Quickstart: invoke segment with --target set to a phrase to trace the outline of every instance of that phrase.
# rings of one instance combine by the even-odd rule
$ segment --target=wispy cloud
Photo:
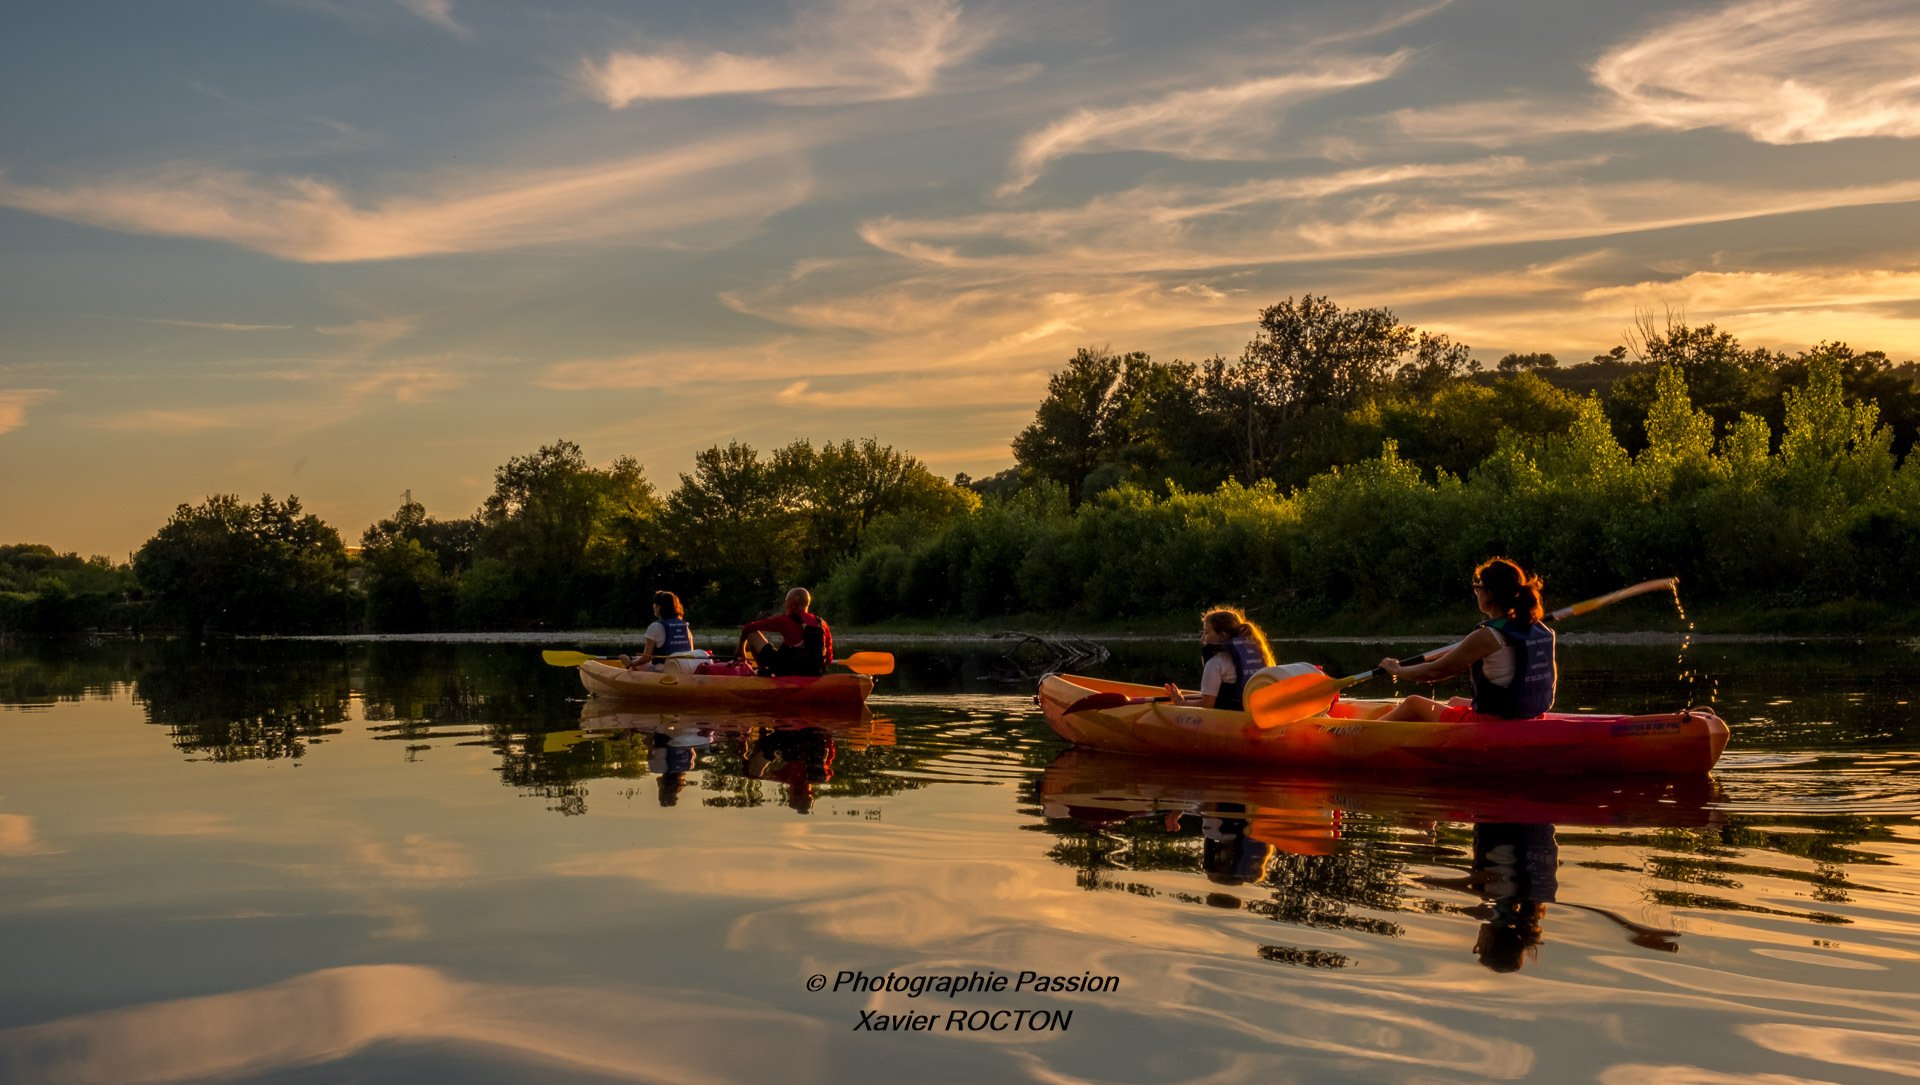
[[[0,435],[19,429],[25,425],[29,410],[51,398],[56,394],[55,390],[40,388],[23,389],[0,389]]]
[[[1872,136],[1910,138],[1920,135],[1920,20],[1905,0],[1877,0],[1840,4],[1809,0],[1747,0],[1657,28],[1606,51],[1590,66],[1596,93],[1574,98],[1533,95],[1397,110],[1390,118],[1402,136],[1506,147],[1541,139],[1652,128],[1679,130],[1725,128],[1769,144],[1793,144]]]
[[[452,0],[395,0],[402,8],[423,20],[439,27],[458,37],[465,38],[471,36],[471,30],[454,17]]]
[[[1892,306],[1905,307],[1920,303],[1920,269],[1802,268],[1789,271],[1696,271],[1669,281],[1649,281],[1590,289],[1581,296],[1586,301],[1611,305],[1617,308],[1671,305],[1698,319],[1754,315],[1770,312]]]
[[[453,0],[377,0],[373,3],[353,0],[278,0],[283,4],[324,14],[361,26],[378,24],[388,12],[403,13],[431,24],[459,38],[471,38],[471,30],[455,18]]]
[[[93,426],[116,431],[178,436],[221,430],[262,430],[286,433],[309,431],[337,424],[366,412],[391,405],[413,406],[431,402],[470,383],[468,368],[450,355],[369,360],[361,358],[329,359],[252,375],[301,386],[289,395],[214,406],[157,405],[99,414],[89,420]]]
[[[1109,273],[1289,264],[1463,249],[1524,242],[1597,238],[1632,232],[1845,207],[1920,200],[1920,181],[1823,187],[1657,180],[1582,180],[1587,160],[1535,163],[1511,155],[1464,163],[1378,167],[1228,186],[1146,185],[1070,207],[918,219],[884,218],[862,224],[861,237],[881,250],[940,267],[1083,273],[1095,267]]]
[[[370,351],[407,337],[417,331],[417,322],[407,318],[386,318],[382,319],[362,319],[339,325],[320,326],[314,330],[323,335],[337,337],[350,341],[362,352]]]
[[[1185,90],[1129,105],[1102,109],[1082,109],[1025,137],[1013,159],[1010,178],[999,190],[1002,197],[1019,193],[1039,178],[1049,162],[1071,155],[1114,150],[1144,150],[1203,160],[1261,159],[1269,153],[1267,138],[1279,127],[1288,106],[1343,89],[1378,82],[1392,76],[1411,54],[1404,51],[1387,56],[1357,57],[1320,63],[1317,67],[1201,89]]]
[[[809,174],[796,156],[798,137],[791,133],[754,132],[610,162],[539,172],[501,171],[424,184],[425,196],[393,196],[360,205],[337,185],[311,177],[266,177],[211,166],[185,165],[62,186],[18,184],[0,173],[0,205],[123,232],[217,240],[290,260],[317,263],[379,260],[568,243],[584,244],[632,241],[695,246],[751,225],[802,200],[810,188]]]
[[[94,422],[104,429],[169,435],[182,435],[222,429],[240,428],[259,423],[259,409],[253,405],[230,409],[184,409],[150,408],[111,413],[98,417]]]
[[[1914,137],[1920,130],[1920,18],[1907,0],[1749,0],[1657,28],[1646,36],[1607,52],[1593,67],[1595,82],[1612,93],[1626,114],[1650,125],[1678,129],[1722,127],[1741,131],[1764,143],[1789,144],[1868,136]]]
[[[583,62],[579,76],[589,95],[618,110],[635,102],[731,95],[765,95],[792,102],[851,102],[917,97],[932,90],[943,70],[968,58],[991,36],[983,25],[963,23],[961,7],[950,0],[835,0],[820,9],[801,10],[774,49],[758,54],[739,54],[675,42],[647,51],[615,51],[599,62]]]
[[[941,408],[1029,406],[1045,395],[1046,374],[1036,369],[1021,373],[984,373],[930,377],[909,375],[882,381],[833,382],[822,388],[820,381],[804,380],[791,383],[776,393],[773,400],[783,406],[814,409],[923,410],[936,405]]]
[[[141,323],[198,329],[232,332],[248,332],[282,330],[293,330],[295,326],[280,324],[255,324],[199,321],[180,319],[154,318],[135,318]]]

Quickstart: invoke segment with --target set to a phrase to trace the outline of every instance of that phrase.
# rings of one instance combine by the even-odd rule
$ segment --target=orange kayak
[[[1450,723],[1380,720],[1398,700],[1338,700],[1325,714],[1275,726],[1260,726],[1248,713],[1180,706],[1150,700],[1164,695],[1163,688],[1068,675],[1049,675],[1040,683],[1039,698],[1051,728],[1076,745],[1118,752],[1278,766],[1367,769],[1372,771],[1675,774],[1703,774],[1716,763],[1728,740],[1728,726],[1709,708],[1640,716],[1554,713],[1527,720]],[[1065,710],[1092,694],[1120,694],[1131,701],[1069,713]]]
[[[815,677],[772,677],[688,674],[628,669],[616,662],[588,660],[577,667],[585,689],[597,695],[635,701],[723,707],[777,707],[785,705],[862,705],[873,689],[873,677],[856,673],[836,673]]]

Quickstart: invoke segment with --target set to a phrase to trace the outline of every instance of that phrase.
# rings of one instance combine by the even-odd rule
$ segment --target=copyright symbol
[[[827,977],[823,974],[815,974],[808,978],[806,982],[807,989],[812,992],[819,992],[825,989],[828,982]]]

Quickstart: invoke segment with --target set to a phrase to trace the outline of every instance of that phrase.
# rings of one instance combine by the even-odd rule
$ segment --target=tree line
[[[1920,423],[1920,367],[1830,341],[1794,355],[1745,346],[1720,328],[1640,318],[1628,340],[1584,364],[1562,366],[1550,354],[1509,355],[1485,370],[1462,345],[1402,324],[1386,309],[1350,310],[1312,296],[1269,307],[1239,358],[1159,363],[1144,354],[1082,349],[1053,377],[1033,422],[1014,439],[1015,466],[976,485],[991,498],[974,514],[908,546],[875,545],[837,569],[822,593],[856,622],[903,615],[976,619],[1028,613],[1112,619],[1177,613],[1224,601],[1312,625],[1342,614],[1369,627],[1455,605],[1463,571],[1491,554],[1506,554],[1545,574],[1551,594],[1569,601],[1653,576],[1681,575],[1691,598],[1756,608],[1828,608],[1826,623],[1909,623],[1920,594],[1904,567],[1920,549],[1920,470],[1909,455]]]
[[[678,591],[702,621],[727,623],[762,611],[790,583],[816,584],[823,611],[841,620],[1154,617],[1224,601],[1310,623],[1334,614],[1421,615],[1454,602],[1461,570],[1495,552],[1541,570],[1556,598],[1576,598],[1649,576],[1682,575],[1692,599],[1737,600],[1750,608],[1842,606],[1845,621],[1896,622],[1920,597],[1901,569],[1920,548],[1920,469],[1910,461],[1920,415],[1920,367],[1833,341],[1793,354],[1746,346],[1718,327],[1640,317],[1624,343],[1571,366],[1545,354],[1510,354],[1485,368],[1462,343],[1403,324],[1388,309],[1347,309],[1312,294],[1266,308],[1239,357],[1158,363],[1144,353],[1082,348],[1052,378],[1032,422],[1013,438],[1014,466],[987,479],[940,479],[912,456],[871,440],[792,444],[765,455],[740,441],[707,449],[664,495],[631,457],[598,468],[565,439],[500,465],[492,492],[471,515],[441,520],[410,499],[362,533],[356,550],[293,498],[216,496],[178,509],[125,567],[30,546],[0,547],[0,632],[146,623],[202,633],[630,626],[645,621],[654,590]]]

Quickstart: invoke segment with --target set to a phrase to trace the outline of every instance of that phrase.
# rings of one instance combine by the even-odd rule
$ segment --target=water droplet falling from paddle
[[[1688,618],[1679,594],[1677,579],[1671,586],[1676,613],[1686,628],[1675,661],[1679,670],[1678,679],[1685,683],[1685,708],[1696,707],[1699,673],[1689,665],[1688,654],[1692,644],[1695,626]],[[1709,694],[1709,705],[1712,701],[1713,693]]]

